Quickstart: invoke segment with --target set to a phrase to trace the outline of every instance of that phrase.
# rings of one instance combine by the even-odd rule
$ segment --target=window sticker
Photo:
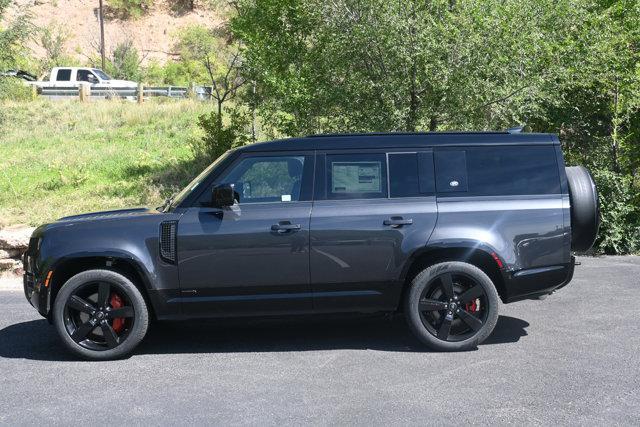
[[[334,193],[369,193],[382,191],[381,182],[381,162],[377,161],[364,161],[360,162],[332,162],[332,182],[331,191]]]
[[[281,195],[281,201],[284,202],[290,202],[291,200],[291,195]]]

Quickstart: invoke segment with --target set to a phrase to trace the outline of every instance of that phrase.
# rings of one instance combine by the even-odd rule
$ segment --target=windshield
[[[93,72],[102,80],[111,80],[111,77],[109,76],[101,70],[99,69],[92,69]]]
[[[204,170],[195,178],[172,199],[171,202],[167,208],[168,211],[172,209],[183,201],[191,192],[197,188],[216,166],[229,156],[232,151],[230,150],[219,157],[210,165]]]

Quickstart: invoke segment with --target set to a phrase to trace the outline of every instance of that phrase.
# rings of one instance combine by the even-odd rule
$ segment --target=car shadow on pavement
[[[226,353],[304,351],[343,349],[409,352],[428,352],[411,334],[403,318],[399,316],[391,319],[378,317],[354,318],[275,320],[217,320],[174,322],[160,322],[152,325],[146,337],[134,354]],[[43,319],[15,324],[0,330],[0,357],[52,361],[77,361],[75,357],[67,352],[58,338],[54,328]],[[500,315],[494,332],[482,345],[512,343],[527,335],[526,329],[530,324],[522,319]]]

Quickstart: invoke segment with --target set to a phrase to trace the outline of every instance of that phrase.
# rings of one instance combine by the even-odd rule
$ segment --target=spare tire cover
[[[575,251],[586,251],[592,247],[596,239],[600,224],[600,215],[597,189],[594,181],[590,173],[585,167],[579,166],[566,167],[566,173],[569,187],[571,210],[571,248]]]

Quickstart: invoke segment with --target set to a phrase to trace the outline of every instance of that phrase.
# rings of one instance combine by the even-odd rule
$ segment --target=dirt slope
[[[181,28],[193,24],[201,24],[209,26],[218,26],[222,21],[217,12],[197,6],[195,11],[179,12],[172,11],[169,5],[163,1],[155,1],[149,12],[139,18],[123,20],[117,19],[105,19],[105,41],[107,53],[113,50],[118,43],[130,39],[143,57],[143,64],[154,58],[163,62],[172,57],[171,49],[176,31]],[[66,46],[67,53],[83,61],[89,56],[95,56],[98,50],[99,42],[98,0],[17,0],[18,5],[30,7],[36,25],[42,27],[50,25],[60,26],[65,29],[69,36]],[[36,56],[41,57],[45,52],[35,39],[30,46]]]

